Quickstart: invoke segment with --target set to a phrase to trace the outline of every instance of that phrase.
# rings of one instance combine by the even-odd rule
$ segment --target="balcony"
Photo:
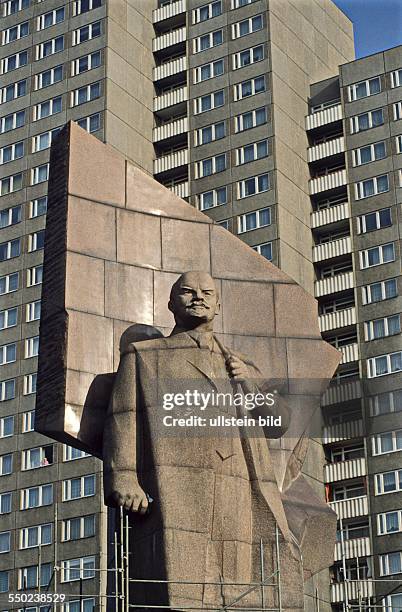
[[[366,461],[364,457],[356,459],[328,464],[324,466],[324,482],[328,483],[360,477],[366,475]]]
[[[345,402],[349,402],[358,399],[362,398],[361,380],[353,380],[348,382],[340,382],[336,381],[331,383],[329,387],[323,395],[321,403],[322,406],[327,406]]]
[[[354,306],[349,308],[321,315],[320,314],[319,321],[320,332],[325,332],[336,329],[350,326],[356,324],[356,310]]]
[[[353,271],[350,271],[330,277],[323,279],[315,281],[315,296],[316,298],[335,293],[348,290],[353,289],[354,285]]]
[[[346,440],[354,439],[363,437],[363,420],[354,420],[356,421],[351,421],[334,425],[323,427],[323,443],[328,444],[341,441]]]
[[[308,152],[307,158],[309,163],[313,162],[332,156],[345,152],[345,145],[344,138],[345,137],[341,136],[316,145],[308,148]]]
[[[153,81],[158,81],[166,78],[171,77],[187,70],[187,60],[186,56],[181,56],[183,57],[176,58],[172,60],[155,67],[153,70]]]
[[[338,518],[343,520],[346,519],[359,517],[368,515],[368,500],[367,495],[359,497],[337,501],[330,502],[329,505],[336,513]]]
[[[188,164],[188,149],[182,149],[184,150],[175,151],[154,160],[154,174],[157,174],[168,171],[181,166]]]
[[[370,541],[369,537],[363,537],[349,540],[345,540],[342,546],[342,542],[337,542],[335,546],[335,561],[339,561],[342,560],[342,548],[346,559],[366,557],[371,555],[371,548]]]
[[[327,174],[326,175],[314,178],[309,181],[309,194],[314,195],[318,193],[324,192],[340,187],[347,185],[347,178],[345,169],[341,169]]]
[[[176,195],[181,198],[185,198],[189,197],[189,185],[188,181],[184,181],[186,182],[179,183],[168,188]]]
[[[152,20],[154,24],[170,19],[186,11],[186,0],[177,0],[177,1],[159,8],[153,11]]]
[[[342,238],[321,244],[319,244],[313,247],[313,261],[314,263],[348,254],[352,253],[352,247],[350,235]]]
[[[343,120],[343,115],[342,108],[341,104],[335,105],[309,115],[306,118],[306,130],[310,130],[318,128],[328,124]]]
[[[334,206],[313,212],[311,215],[311,228],[313,229],[341,221],[350,218],[350,207],[348,202],[344,202]]]
[[[181,43],[185,43],[186,39],[186,28],[187,27],[183,26],[165,34],[160,35],[153,39],[153,45],[152,49],[154,53],[161,51],[167,48]]]
[[[349,344],[340,348],[342,355],[342,357],[341,364],[344,364],[356,361],[358,361],[359,357],[359,352],[358,343],[352,343],[354,344]]]
[[[184,117],[170,122],[162,125],[153,129],[153,141],[154,143],[158,142],[175,137],[188,132],[188,117]]]
[[[365,599],[373,596],[373,582],[361,580],[351,582],[349,581],[345,583],[335,583],[331,584],[331,603],[345,602],[345,584],[347,589],[347,593],[349,601],[354,600],[359,600],[359,598]]]
[[[188,91],[187,86],[183,86],[176,89],[172,90],[154,98],[154,112],[157,112],[184,102],[188,101]]]

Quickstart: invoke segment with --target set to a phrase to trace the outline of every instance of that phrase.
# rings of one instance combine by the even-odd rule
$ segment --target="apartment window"
[[[95,535],[95,515],[88,515],[86,516],[73,518],[62,521],[62,541],[72,541],[84,538],[91,537]]]
[[[32,153],[33,153],[50,148],[53,141],[62,129],[60,126],[60,128],[56,128],[42,133],[32,138]]]
[[[82,128],[86,130],[88,133],[92,133],[100,129],[101,117],[100,113],[96,113],[94,114],[77,120],[77,124]]]
[[[382,338],[397,334],[401,332],[400,318],[399,314],[390,316],[373,320],[365,323],[365,340],[367,341],[375,339]]]
[[[14,83],[0,89],[0,104],[4,103],[9,102],[23,96],[27,94],[27,78]]]
[[[24,395],[28,395],[31,394],[36,393],[37,379],[37,375],[36,373],[32,373],[24,376]]]
[[[395,140],[396,142],[396,150],[398,154],[402,153],[402,135],[398,135]]]
[[[0,475],[8,475],[12,473],[12,465],[13,461],[12,460],[13,458],[11,453],[4,455],[0,456]]]
[[[391,72],[391,88],[393,88],[398,87],[402,85],[402,68]]]
[[[224,228],[224,229],[229,230],[229,220],[227,219],[223,219],[225,220],[217,221],[216,224],[217,225]]]
[[[402,411],[402,389],[394,391],[378,394],[369,398],[370,410],[370,416],[376,416],[389,413]]]
[[[381,82],[380,77],[376,77],[371,79],[365,80],[349,86],[348,90],[349,92],[349,101],[353,101],[373,95],[381,92]]]
[[[19,548],[24,549],[47,545],[52,544],[52,523],[40,525],[20,529],[20,544]]]
[[[2,59],[0,64],[1,68],[1,74],[5,74],[9,72],[24,66],[28,64],[28,52],[29,51],[25,50]]]
[[[84,598],[80,600],[71,600],[67,602],[62,605],[62,612],[94,612],[95,608],[95,598]]]
[[[221,45],[223,42],[223,29],[213,31],[198,37],[193,40],[193,52],[198,53],[217,46]]]
[[[28,236],[28,251],[31,252],[44,248],[45,234],[45,230],[40,230],[40,231],[33,233]],[[40,182],[42,181],[37,181]]]
[[[14,416],[12,415],[10,416],[4,417],[0,419],[0,436],[1,438],[10,437],[14,434]]]
[[[72,447],[68,445],[64,445],[63,450],[63,461],[69,461],[77,459],[79,459],[90,456],[89,454],[79,449]]]
[[[232,65],[234,70],[253,64],[264,59],[264,45],[260,45],[241,51],[232,55]]]
[[[10,552],[11,548],[11,534],[10,530],[5,532],[0,532],[0,554]]]
[[[351,133],[355,133],[367,130],[384,124],[383,109],[377,109],[372,111],[366,112],[353,117],[350,119]]]
[[[395,593],[388,596],[382,600],[382,608],[383,612],[399,612],[402,608],[402,593]]]
[[[101,35],[101,21],[96,22],[83,26],[73,31],[72,36],[72,45],[74,46],[95,38]]]
[[[22,158],[24,155],[24,144],[21,140],[20,142],[5,146],[0,149],[0,165]]]
[[[396,492],[402,489],[402,470],[396,470],[388,472],[380,473],[375,475],[375,494],[377,495]]]
[[[64,21],[65,17],[65,11],[64,7],[59,8],[43,14],[37,17],[37,30],[39,31],[48,28]]]
[[[0,229],[11,226],[17,224],[21,221],[21,217],[22,205],[17,206],[13,207],[0,211]]]
[[[263,18],[262,14],[260,14],[244,20],[243,20],[232,25],[232,40],[252,33],[262,29],[263,27]]]
[[[402,450],[402,429],[393,431],[373,436],[372,441],[372,452],[374,456]]]
[[[402,371],[402,351],[396,352],[371,358],[367,360],[368,372],[368,377],[372,378],[395,373]]]
[[[390,208],[386,208],[381,210],[366,214],[361,216],[357,218],[357,227],[358,233],[364,233],[391,226],[392,222],[391,212]]]
[[[236,149],[236,165],[240,165],[246,163],[260,159],[268,156],[268,140],[266,139],[261,141],[244,146],[240,148]]]
[[[36,60],[40,60],[62,51],[64,50],[64,36],[62,35],[52,39],[36,45],[35,56]]]
[[[73,478],[68,480],[63,481],[63,501],[67,501],[95,495],[95,475],[88,475],[77,478]]]
[[[23,176],[22,172],[14,175],[1,179],[0,184],[0,196],[4,196],[19,190],[22,189]]]
[[[2,31],[2,44],[3,46],[10,43],[20,39],[29,35],[29,21],[27,21],[14,26],[13,26]]]
[[[372,303],[381,301],[395,297],[398,295],[397,284],[397,280],[395,278],[377,282],[362,287],[362,299],[363,305],[371,304]]]
[[[52,563],[45,563],[40,566],[29,566],[18,570],[18,590],[36,589],[38,586],[47,587],[50,583],[52,575]]]
[[[98,51],[84,56],[72,61],[71,68],[71,76],[75,76],[101,66],[101,53],[102,52]]]
[[[20,273],[16,272],[11,274],[5,275],[0,277],[0,295],[7,294],[18,290],[19,286],[19,274]]]
[[[75,90],[71,92],[71,107],[76,106],[90,101],[99,98],[101,94],[101,90],[100,81],[80,88]]]
[[[402,573],[402,552],[393,552],[379,556],[380,564],[380,576],[392,575]]]
[[[200,128],[195,131],[195,145],[198,146],[202,145],[221,139],[225,137],[225,124],[223,121],[211,125]]]
[[[20,238],[18,238],[13,240],[6,242],[0,244],[0,262],[20,256]]]
[[[15,362],[16,360],[16,343],[12,343],[0,346],[0,366]],[[1,418],[0,421],[0,437],[2,437],[1,432],[2,432],[1,423]]]
[[[29,207],[29,218],[35,218],[42,215],[46,214],[47,210],[47,196],[43,196],[41,197],[36,199],[30,202]]]
[[[378,160],[382,159],[386,157],[386,150],[385,143],[386,142],[383,141],[356,149],[353,152],[353,165],[357,166],[369,163]]]
[[[26,322],[30,322],[35,321],[40,319],[41,311],[41,300],[39,300],[26,304]]]
[[[222,11],[222,4],[221,0],[219,0],[205,5],[193,10],[193,24],[194,24],[208,20],[220,15],[221,15]]]
[[[45,484],[38,486],[32,487],[21,490],[20,510],[25,510],[38,507],[50,505],[53,503],[53,484]]]
[[[226,169],[226,153],[212,157],[208,158],[195,163],[195,170],[196,178],[200,178],[212,175],[213,174],[218,173]]]
[[[394,120],[400,120],[402,117],[402,102],[397,102],[393,104],[393,110]]]
[[[88,557],[84,557],[62,561],[61,566],[61,583],[67,582],[76,581],[83,579],[95,578],[95,556],[90,556]]]
[[[27,287],[29,287],[37,285],[42,283],[43,275],[43,267],[42,265],[38,265],[28,269],[27,272]]]
[[[221,59],[216,61],[208,63],[194,69],[194,83],[196,83],[216,77],[222,75],[224,72],[224,61],[225,60]]]
[[[23,111],[16,112],[3,117],[0,120],[0,132],[3,133],[25,126],[25,110],[21,110]]]
[[[58,96],[54,98],[38,104],[33,107],[33,122],[53,115],[58,113],[62,111],[62,96]]]
[[[34,336],[36,337],[27,338],[25,341],[25,358],[29,358],[37,356],[39,352],[39,336]]]
[[[22,433],[28,433],[35,430],[34,429],[35,415],[35,410],[30,410],[32,411],[25,412],[23,413],[22,424]]]
[[[9,570],[2,570],[4,571],[0,571],[0,591],[1,593],[8,592],[9,590],[9,574],[10,574]]]
[[[356,200],[363,199],[375,195],[389,191],[389,178],[387,174],[379,176],[359,182],[355,184],[355,196]]]
[[[30,0],[9,0],[4,2],[3,9],[3,15],[4,17],[12,15],[17,13],[29,7],[30,3]]]
[[[267,243],[263,243],[256,245],[252,246],[253,251],[254,250],[262,256],[266,258],[267,260],[272,261],[272,242],[265,242]]]
[[[270,208],[265,208],[256,211],[244,214],[238,217],[238,234],[242,233],[263,227],[271,225],[271,212]]]
[[[44,164],[31,169],[31,185],[39,184],[48,180],[49,172],[49,164]],[[30,244],[29,251],[37,249],[34,246],[32,249]],[[31,235],[35,237],[35,234]],[[43,247],[38,248],[44,248]]]
[[[257,0],[231,0],[231,9],[233,10],[252,3],[256,1]]]
[[[12,493],[10,492],[6,492],[8,493],[4,493],[0,494],[0,514],[7,514],[11,512],[12,508]]]
[[[16,398],[15,397],[15,390],[16,386],[15,383],[15,379],[8,379],[10,380],[2,381],[0,383],[0,401],[5,401]]]
[[[268,174],[264,174],[258,176],[252,177],[238,182],[237,186],[238,188],[238,198],[240,199],[261,193],[269,190],[269,178]]]
[[[53,462],[53,445],[47,445],[40,447],[34,448],[22,451],[22,470],[28,470],[40,468],[51,465]]]
[[[252,96],[265,91],[266,89],[265,76],[263,75],[252,79],[244,81],[238,84],[234,85],[234,100],[240,100],[247,97]]]
[[[35,89],[38,90],[50,86],[63,80],[63,65],[59,65],[55,67],[41,72],[35,75]]]
[[[219,91],[199,97],[194,100],[194,112],[197,114],[208,111],[220,107],[224,105],[224,90],[219,90]]]
[[[212,190],[201,193],[198,197],[199,199],[199,206],[202,211],[218,206],[223,205],[227,203],[227,187],[226,186],[218,188]]]
[[[239,115],[235,116],[235,132],[239,132],[247,130],[266,123],[267,121],[267,112],[266,107],[262,107]]]
[[[13,307],[15,308],[11,308],[1,311],[0,312],[0,330],[6,329],[17,325],[17,319],[18,307]]]
[[[91,10],[98,8],[102,5],[102,0],[75,0],[73,4],[73,16],[80,15],[78,14],[83,14]]]
[[[387,244],[370,248],[359,252],[360,266],[361,269],[366,269],[366,268],[384,264],[395,260],[395,256],[394,243]]]

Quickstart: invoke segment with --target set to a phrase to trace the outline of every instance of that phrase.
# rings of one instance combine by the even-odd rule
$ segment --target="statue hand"
[[[250,375],[247,365],[241,360],[237,357],[231,354],[226,361],[226,365],[230,376],[235,381],[239,383],[246,381]]]
[[[147,512],[149,504],[146,493],[139,487],[128,493],[124,493],[121,491],[113,490],[109,495],[106,501],[107,505],[114,507],[122,507],[127,511],[143,515]]]

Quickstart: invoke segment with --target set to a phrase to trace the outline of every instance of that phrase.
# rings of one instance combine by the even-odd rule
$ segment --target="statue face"
[[[182,275],[175,287],[171,300],[169,303],[169,308],[174,314],[176,322],[184,326],[193,327],[196,323],[211,322],[219,311],[220,306],[218,293],[213,279],[209,274],[200,272],[189,272]]]

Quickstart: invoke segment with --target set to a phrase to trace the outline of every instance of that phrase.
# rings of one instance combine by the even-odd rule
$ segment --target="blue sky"
[[[357,58],[384,50],[385,49],[402,44],[402,0],[334,0],[334,2],[349,18],[354,23],[354,27],[356,54]]]

